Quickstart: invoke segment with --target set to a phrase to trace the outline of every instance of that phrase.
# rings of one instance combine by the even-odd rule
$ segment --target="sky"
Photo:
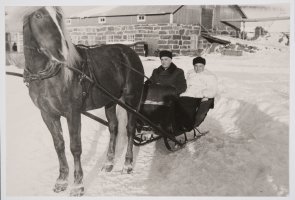
[[[242,10],[244,11],[248,18],[256,18],[271,17],[275,17],[290,16],[289,5],[287,4],[272,4],[267,6],[249,5],[245,5],[241,6]],[[21,31],[22,27],[22,23],[20,19],[22,18],[23,12],[22,10],[26,9],[28,7],[8,7],[4,7],[7,14],[5,22],[7,31]],[[86,16],[90,13],[92,13],[96,11],[99,12],[107,10],[111,8],[111,6],[104,6],[106,7],[100,6],[62,6],[66,17],[77,16],[81,17]],[[246,31],[251,31],[257,26],[263,26],[271,32],[283,31],[285,32],[289,31],[289,20],[281,21],[258,23],[246,23]],[[263,16],[260,14],[263,13]]]
[[[242,6],[243,11],[245,12],[248,18],[260,18],[275,17],[279,17],[290,16],[289,5],[287,4],[277,4],[270,7],[263,6],[259,7],[249,6]],[[252,32],[257,26],[261,26],[263,27],[270,32],[289,32],[290,30],[290,20],[278,20],[280,21],[259,22],[247,22],[245,25],[245,30],[249,32],[249,31]]]

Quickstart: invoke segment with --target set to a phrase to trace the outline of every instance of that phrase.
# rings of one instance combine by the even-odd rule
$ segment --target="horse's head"
[[[33,36],[39,46],[39,49],[43,51],[50,59],[55,60],[59,62],[65,62],[67,59],[69,51],[69,46],[66,38],[64,34],[64,27],[62,14],[60,8],[56,7],[42,7],[34,12],[29,16],[28,21]]]

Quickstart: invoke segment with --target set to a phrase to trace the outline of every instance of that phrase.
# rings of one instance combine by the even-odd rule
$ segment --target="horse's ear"
[[[58,11],[62,11],[62,10],[61,6],[52,6]]]
[[[60,14],[62,17],[64,13],[63,12],[62,8],[59,6],[54,6],[54,8],[58,14]]]

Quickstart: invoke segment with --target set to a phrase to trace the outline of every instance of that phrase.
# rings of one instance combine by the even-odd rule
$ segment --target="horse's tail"
[[[124,66],[128,72],[126,73],[134,73],[134,75],[132,76],[127,75],[126,77],[130,77],[127,79],[125,84],[129,84],[133,85],[133,94],[136,94],[136,105],[134,101],[133,108],[137,111],[139,111],[142,101],[143,97],[144,83],[144,78],[149,79],[144,73],[144,69],[141,61],[139,57],[134,50],[133,50],[125,45],[121,44],[116,44],[120,47],[121,51],[122,61],[125,61],[119,64],[123,66]],[[130,90],[129,93],[131,92]]]
[[[146,89],[145,84],[142,89],[140,100],[138,106],[136,110],[138,111],[136,112],[139,112],[141,107],[141,106],[145,100],[146,97],[145,92],[146,94]]]

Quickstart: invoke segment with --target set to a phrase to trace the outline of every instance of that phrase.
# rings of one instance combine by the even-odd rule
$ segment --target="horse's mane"
[[[73,44],[70,37],[65,25],[64,20],[64,14],[61,8],[62,7],[53,7],[56,12],[57,19],[58,19],[61,30],[68,45],[69,50],[68,55],[68,56],[66,59],[65,65],[69,66],[74,67],[81,61],[81,58],[79,54]],[[22,14],[23,18],[23,24],[24,26],[28,23],[29,17],[32,13],[43,7],[39,7],[33,6],[35,7],[28,7],[24,9]],[[66,80],[70,80],[72,76],[72,72],[66,68],[65,73],[65,78]]]
[[[66,29],[64,18],[64,14],[61,8],[59,7],[54,7],[54,8],[56,11],[58,19],[60,23],[60,27],[64,35],[64,37],[68,45],[69,50],[68,55],[68,56],[66,59],[66,65],[71,67],[75,67],[81,60],[81,58],[79,54],[73,44],[70,37],[68,32]],[[71,79],[73,75],[72,71],[71,71],[67,68],[65,68],[65,80],[71,80]]]
[[[73,44],[70,37],[65,25],[64,17],[64,14],[61,8],[59,7],[54,7],[55,11],[56,10],[58,18],[60,18],[60,23],[61,29],[64,35],[64,37],[67,43],[68,43],[69,51],[68,58],[66,59],[69,66],[74,66],[81,61],[81,58],[79,54]]]

